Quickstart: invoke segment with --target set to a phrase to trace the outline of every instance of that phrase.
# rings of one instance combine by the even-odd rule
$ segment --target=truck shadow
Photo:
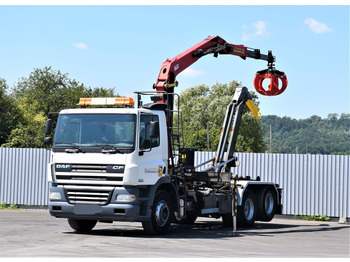
[[[240,237],[257,236],[272,237],[279,235],[294,233],[328,231],[334,231],[346,228],[350,228],[348,225],[341,225],[331,226],[327,223],[322,223],[318,224],[312,223],[293,224],[293,223],[288,224],[288,220],[283,223],[278,223],[268,222],[270,223],[257,222],[250,228],[238,228],[236,233],[233,232],[233,228],[224,227],[221,220],[212,220],[214,221],[198,222],[192,225],[187,225],[173,224],[167,233],[163,235],[149,235],[144,232],[140,223],[131,223],[128,225],[123,224],[120,228],[116,222],[112,227],[107,226],[101,229],[101,226],[87,233],[65,232],[67,234],[81,234],[95,236],[124,237],[156,238],[172,239],[177,238],[199,238],[214,239]]]

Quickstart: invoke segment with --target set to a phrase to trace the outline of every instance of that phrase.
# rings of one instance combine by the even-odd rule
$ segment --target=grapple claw
[[[282,72],[277,70],[269,69],[265,69],[267,70],[258,71],[255,76],[254,82],[254,86],[258,93],[263,94],[261,95],[273,96],[281,94],[286,88],[288,84],[288,81],[286,75]],[[271,80],[267,90],[263,87],[263,81],[267,78]],[[282,85],[280,89],[279,87],[279,80],[281,80]]]

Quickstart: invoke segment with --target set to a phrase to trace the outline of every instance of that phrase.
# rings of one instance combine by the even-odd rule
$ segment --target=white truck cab
[[[104,221],[122,220],[137,221],[149,220],[152,202],[147,200],[154,198],[155,190],[162,184],[170,185],[170,180],[168,176],[168,152],[167,147],[168,135],[164,110],[155,110],[140,108],[81,108],[63,110],[59,113],[51,153],[51,159],[48,170],[48,180],[51,185],[49,207],[51,215],[58,217],[66,217],[77,223],[77,219],[90,219]]]

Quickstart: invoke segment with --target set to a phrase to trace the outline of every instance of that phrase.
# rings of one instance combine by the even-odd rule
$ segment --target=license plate
[[[74,210],[73,212],[77,215],[92,215],[100,213],[102,210],[101,206],[97,205],[91,205],[81,204],[77,204],[74,206]]]

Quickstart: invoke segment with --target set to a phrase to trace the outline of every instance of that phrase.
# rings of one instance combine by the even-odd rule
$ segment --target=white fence
[[[283,214],[296,215],[315,215],[319,214],[334,217],[350,217],[350,177],[350,156],[314,155],[277,154],[236,153],[241,165],[233,171],[240,176],[249,176],[253,178],[260,176],[262,180],[278,183],[283,189]],[[0,148],[0,203],[27,205],[48,205],[48,187],[46,171],[49,160],[49,151],[44,149],[30,149]],[[195,152],[195,165],[210,159],[214,156],[214,152]]]
[[[274,182],[280,185],[283,189],[283,214],[295,215],[317,215],[319,214],[334,217],[350,217],[350,156],[326,155],[279,154],[245,153],[236,153],[241,165],[232,171],[240,176],[249,176],[252,178],[260,177],[262,181]],[[195,159],[195,165],[210,159],[214,156],[215,152],[197,152]]]
[[[11,148],[0,148],[0,203],[27,205],[48,205],[48,185],[46,172],[49,159],[50,151],[43,149]]]

